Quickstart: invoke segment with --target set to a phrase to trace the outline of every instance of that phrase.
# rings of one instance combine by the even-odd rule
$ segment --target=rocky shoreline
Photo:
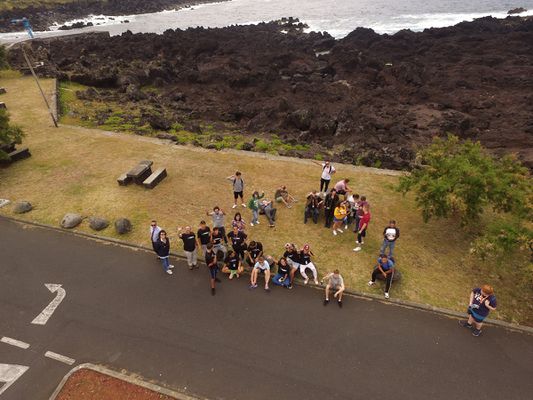
[[[119,16],[158,12],[171,9],[188,7],[194,5],[205,3],[219,2],[228,0],[148,0],[85,0],[68,3],[59,4],[52,6],[33,6],[22,8],[17,8],[0,12],[0,32],[11,32],[21,30],[20,26],[11,25],[10,20],[24,17],[28,18],[31,22],[33,29],[37,31],[43,31],[47,30],[55,23],[61,24],[71,20],[84,18],[90,15],[96,15]]]
[[[297,20],[213,29],[168,30],[163,35],[126,33],[121,36],[87,35],[31,42],[29,52],[34,60],[45,62],[39,73],[95,87],[77,94],[82,99],[132,104],[140,110],[141,122],[165,133],[177,122],[194,132],[205,120],[220,124],[220,131],[229,130],[253,137],[258,134],[276,134],[286,142],[312,145],[311,150],[344,162],[395,169],[406,169],[413,165],[416,147],[430,143],[432,136],[453,133],[463,138],[478,140],[496,154],[516,152],[529,168],[533,168],[533,18],[510,17],[501,20],[488,17],[440,29],[429,29],[422,32],[401,31],[394,35],[379,35],[369,29],[359,28],[339,41],[325,33],[305,33]],[[9,53],[12,66],[24,67],[20,53],[16,48]],[[296,152],[288,155],[313,157],[309,152]],[[246,149],[255,149],[252,139]]]

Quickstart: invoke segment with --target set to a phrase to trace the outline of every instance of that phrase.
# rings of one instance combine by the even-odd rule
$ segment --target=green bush
[[[0,145],[15,143],[20,143],[23,136],[23,132],[21,128],[15,125],[10,124],[9,119],[9,115],[5,109],[0,109]],[[7,154],[4,151],[0,150],[0,159],[4,159],[7,158]]]

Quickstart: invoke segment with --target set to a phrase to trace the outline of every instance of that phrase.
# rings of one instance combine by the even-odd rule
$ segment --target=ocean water
[[[309,25],[309,30],[326,31],[337,38],[341,38],[358,27],[369,27],[380,33],[392,34],[403,29],[418,31],[432,27],[444,27],[490,15],[500,18],[505,18],[509,9],[523,7],[529,10],[519,15],[533,15],[533,0],[395,0],[233,0],[225,2],[199,5],[179,10],[170,10],[156,13],[127,16],[111,19],[105,16],[92,16],[82,21],[92,21],[96,26],[79,30],[67,31],[67,33],[75,33],[85,31],[108,31],[113,35],[118,35],[127,30],[134,32],[150,32],[161,33],[170,28],[207,27],[220,27],[238,24],[250,24],[292,16],[298,18]],[[0,34],[0,41],[11,41],[23,39],[25,34]],[[53,32],[38,32],[35,36],[53,36],[66,33],[64,30]],[[56,31],[59,25],[50,27]],[[124,19],[131,22],[123,23]]]

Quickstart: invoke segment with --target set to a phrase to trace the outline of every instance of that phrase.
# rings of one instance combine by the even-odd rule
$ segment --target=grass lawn
[[[495,286],[500,309],[491,316],[514,322],[533,325],[533,287],[509,273],[516,262],[528,262],[527,258],[514,258],[503,264],[481,262],[469,254],[470,237],[460,229],[456,220],[433,221],[425,225],[411,197],[403,197],[392,189],[398,180],[398,174],[388,174],[367,168],[339,164],[336,178],[349,177],[358,193],[366,195],[370,202],[373,217],[363,251],[354,254],[354,235],[348,232],[335,237],[321,225],[303,224],[303,200],[306,194],[319,183],[320,167],[307,160],[298,160],[261,154],[233,151],[219,151],[177,146],[149,138],[69,126],[54,128],[33,79],[0,74],[0,86],[5,86],[8,91],[0,100],[6,102],[13,121],[23,127],[27,135],[23,143],[30,148],[33,156],[0,171],[0,198],[31,201],[36,208],[24,218],[57,226],[65,212],[78,212],[85,216],[97,215],[112,219],[123,216],[132,219],[134,230],[123,239],[149,246],[148,227],[153,217],[176,238],[176,226],[190,224],[196,227],[208,208],[218,205],[232,215],[232,185],[224,179],[236,170],[242,171],[246,184],[246,197],[255,189],[265,191],[270,198],[278,185],[285,184],[300,201],[294,209],[278,208],[278,225],[270,230],[263,216],[261,226],[246,228],[249,238],[263,242],[266,253],[280,256],[285,242],[309,243],[316,256],[316,264],[321,274],[339,267],[349,288],[379,294],[380,289],[366,286],[378,253],[384,227],[390,218],[396,219],[402,234],[396,246],[397,267],[403,272],[403,281],[392,289],[391,296],[457,310],[464,310],[471,287],[488,282]],[[150,191],[138,186],[119,187],[115,179],[143,159],[154,160],[154,167],[166,166],[169,176],[155,189]],[[48,94],[52,93],[54,82],[46,80],[41,82]],[[111,226],[99,234],[104,236],[117,237]],[[9,206],[0,210],[2,214],[13,215]],[[251,212],[244,209],[243,217],[250,222]],[[79,229],[83,231],[91,231],[85,221]],[[179,251],[175,238],[172,246]]]

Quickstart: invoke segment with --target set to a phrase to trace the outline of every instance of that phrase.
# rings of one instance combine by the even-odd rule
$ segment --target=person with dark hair
[[[322,280],[322,282],[327,281],[325,289],[325,293],[324,306],[329,305],[329,296],[331,289],[334,293],[334,298],[337,298],[337,302],[338,306],[342,308],[342,299],[343,293],[345,289],[343,277],[340,274],[339,270],[335,269],[334,271],[326,275]]]
[[[156,252],[158,256],[161,261],[164,271],[169,275],[173,274],[172,270],[174,266],[169,264],[170,242],[167,236],[166,231],[161,230],[157,241],[154,246]]]
[[[293,203],[297,201],[292,195],[290,195],[285,185],[283,185],[280,187],[275,191],[274,198],[276,202],[283,203],[287,208],[291,208]]]
[[[262,200],[260,204],[260,208],[263,212],[267,218],[269,222],[269,227],[274,227],[275,225],[276,216],[277,210],[274,206],[272,200],[268,200],[264,199],[266,200]]]
[[[326,196],[324,200],[324,205],[325,227],[330,228],[333,221],[334,215],[334,211],[339,203],[339,197],[337,194],[335,189],[333,188]]]
[[[386,283],[385,284],[385,288],[384,295],[387,300],[389,297],[389,293],[394,275],[395,268],[394,267],[394,262],[388,258],[386,254],[382,254],[378,259],[377,265],[375,266],[371,276],[371,279],[368,283],[369,286],[373,286],[379,273],[381,274]]]
[[[290,283],[288,287],[289,289],[293,289],[293,284],[295,277],[296,272],[300,267],[300,255],[295,244],[287,243],[285,245],[285,251],[283,255],[287,262],[290,267]]]
[[[356,200],[356,204],[355,208],[357,209],[355,217],[355,224],[353,232],[357,233],[359,229],[359,223],[363,215],[364,215],[363,208],[365,205],[369,206],[369,204],[366,199],[366,196],[361,196],[359,199],[359,195],[355,195],[354,198]]]
[[[236,226],[237,227],[239,231],[244,231],[246,227],[246,223],[245,222],[242,218],[242,216],[240,212],[237,212],[234,217],[233,221],[232,222],[232,228]]]
[[[346,200],[347,193],[352,192],[352,190],[348,185],[351,179],[345,178],[335,184],[335,188],[337,192],[338,195],[344,195]]]
[[[246,241],[247,236],[243,231],[239,231],[237,227],[233,227],[233,231],[228,234],[228,238],[231,240],[233,250],[239,255],[240,259],[245,259]]]
[[[326,193],[332,177],[332,175],[336,173],[336,171],[335,167],[331,164],[330,160],[325,160],[323,163],[315,161],[314,162],[322,167],[322,172],[320,182],[320,190],[321,194],[322,192]]]
[[[259,257],[264,255],[263,254],[263,246],[261,242],[252,241],[248,244],[247,248],[246,261],[250,267],[253,267],[257,262]]]
[[[198,247],[202,249],[202,253],[205,257],[205,255],[207,251],[207,245],[212,242],[211,241],[211,230],[204,220],[202,220],[197,231],[197,235]]]
[[[210,277],[211,294],[215,296],[215,282],[222,282],[217,278],[218,268],[218,263],[217,256],[213,248],[213,244],[209,243],[207,247],[207,251],[205,257],[205,261],[209,271]]]
[[[304,279],[304,284],[308,283],[309,279],[306,273],[306,269],[310,269],[312,272],[315,284],[318,285],[318,277],[317,279],[318,274],[317,270],[314,264],[311,260],[311,257],[315,255],[313,253],[310,249],[310,246],[307,244],[305,244],[302,249],[299,253],[300,265],[300,273]]]
[[[304,214],[304,224],[308,223],[307,222],[308,218],[312,218],[313,222],[317,225],[320,207],[322,204],[322,199],[318,195],[315,190],[308,194],[306,200],[306,204]]]
[[[333,235],[337,236],[337,232],[342,233],[344,232],[341,228],[341,227],[346,221],[347,217],[347,213],[348,213],[346,205],[346,201],[343,201],[335,208],[334,213],[333,225],[332,229]]]
[[[393,251],[395,247],[396,240],[400,237],[400,230],[396,226],[396,220],[390,220],[388,227],[384,228],[383,235],[384,239],[380,251],[381,254],[386,254],[386,249],[389,248],[389,257],[392,258],[393,256]]]
[[[371,217],[371,215],[369,211],[369,206],[364,204],[363,209],[363,214],[360,219],[359,222],[359,228],[358,228],[356,244],[360,245],[364,244],[363,238],[367,235],[366,234]],[[352,250],[357,252],[361,250],[361,246],[357,246]]]
[[[228,242],[226,236],[225,226],[225,222],[224,218],[226,214],[219,206],[215,206],[212,212],[206,211],[206,215],[212,217],[213,223],[213,228],[219,228],[219,230],[222,234],[223,235],[225,244],[229,243]]]
[[[230,281],[235,276],[239,279],[244,269],[242,265],[241,261],[237,253],[233,250],[231,250],[225,260],[225,264],[221,272],[229,274]]]
[[[233,204],[232,208],[236,208],[237,206],[237,201],[240,196],[240,198],[242,207],[246,207],[246,205],[243,200],[244,181],[243,181],[241,172],[240,171],[236,171],[234,175],[233,175],[226,178],[231,181],[233,186],[234,202],[234,206]]]
[[[497,304],[496,298],[494,294],[494,290],[492,286],[485,284],[480,288],[478,287],[473,289],[470,295],[468,310],[469,315],[468,320],[463,320],[459,321],[459,324],[464,327],[472,330],[472,335],[477,337],[481,335],[483,322],[490,312],[496,310]]]
[[[184,252],[186,256],[189,268],[191,270],[194,268],[198,268],[197,261],[197,246],[196,237],[190,226],[186,226],[184,230],[181,226],[178,229],[180,239],[182,239],[184,246]]]
[[[248,207],[252,212],[252,220],[250,224],[252,226],[259,224],[259,211],[260,207],[259,200],[263,198],[264,196],[264,191],[260,196],[258,191],[254,191],[248,203]]]
[[[273,277],[272,282],[276,285],[281,286],[287,288],[291,286],[290,273],[291,268],[284,257],[276,262],[278,268],[275,276]]]
[[[219,251],[223,253],[223,259],[225,259],[228,251],[225,245],[223,244],[224,236],[223,234],[218,227],[214,227],[211,236],[211,243],[213,243],[213,249],[217,255]]]
[[[152,220],[150,226],[150,238],[152,245],[153,250],[157,253],[156,248],[156,244],[159,239],[159,233],[161,229],[157,224],[156,220]]]
[[[264,273],[265,279],[265,285],[264,289],[267,291],[270,291],[268,284],[270,280],[270,265],[263,256],[260,256],[257,262],[254,266],[251,275],[251,280],[250,289],[254,289],[258,287],[257,282],[258,276],[260,272]]]

